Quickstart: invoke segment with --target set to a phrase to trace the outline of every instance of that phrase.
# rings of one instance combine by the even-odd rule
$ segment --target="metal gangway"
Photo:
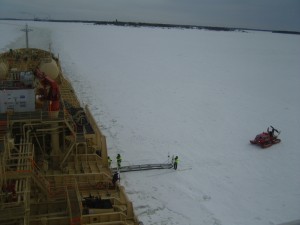
[[[119,171],[120,172],[124,172],[141,171],[147,170],[164,169],[169,169],[173,168],[173,164],[171,163],[161,163],[159,164],[145,164],[135,165],[123,166],[118,169],[119,168],[112,168],[112,171],[115,172]]]

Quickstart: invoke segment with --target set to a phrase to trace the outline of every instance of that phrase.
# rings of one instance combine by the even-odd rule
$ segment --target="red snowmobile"
[[[271,126],[271,131],[268,126],[267,131],[257,135],[254,140],[250,140],[250,143],[253,144],[259,145],[262,148],[266,148],[271,146],[274,144],[280,143],[281,141],[278,137],[280,133],[281,132]],[[275,133],[276,131],[276,135]]]

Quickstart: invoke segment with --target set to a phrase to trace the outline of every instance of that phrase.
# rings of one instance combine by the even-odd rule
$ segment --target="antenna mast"
[[[27,23],[25,29],[20,30],[26,32],[26,47],[28,50],[29,45],[28,44],[28,32],[32,31],[32,29],[28,29],[28,27]]]

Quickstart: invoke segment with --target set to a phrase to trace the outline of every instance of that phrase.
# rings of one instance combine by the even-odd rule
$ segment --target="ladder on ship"
[[[75,149],[77,153],[77,149],[79,145],[85,146],[84,147],[86,153],[87,150],[87,144],[86,142],[83,134],[76,134],[76,138],[75,138],[74,142],[70,143],[69,147],[66,150],[63,156],[62,160],[60,164],[60,168],[63,168],[65,163],[71,154],[74,149]]]
[[[122,172],[140,171],[148,170],[163,169],[170,169],[174,166],[170,163],[163,163],[159,164],[149,164],[133,165],[120,167],[119,171]],[[116,168],[112,168],[113,173],[119,170]]]
[[[71,188],[67,188],[67,192],[68,204],[70,220],[70,225],[78,225],[82,224],[81,221],[82,210],[81,206],[81,202],[79,199],[76,187],[69,187]]]

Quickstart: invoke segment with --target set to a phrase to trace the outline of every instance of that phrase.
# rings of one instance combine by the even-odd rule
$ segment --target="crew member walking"
[[[108,167],[111,168],[111,165],[112,161],[110,157],[108,156],[107,160],[108,158]]]
[[[174,160],[173,168],[176,170],[177,170],[177,167],[179,160],[177,155]]]
[[[113,186],[115,186],[116,182],[120,180],[120,176],[118,171],[114,173],[112,180]]]

